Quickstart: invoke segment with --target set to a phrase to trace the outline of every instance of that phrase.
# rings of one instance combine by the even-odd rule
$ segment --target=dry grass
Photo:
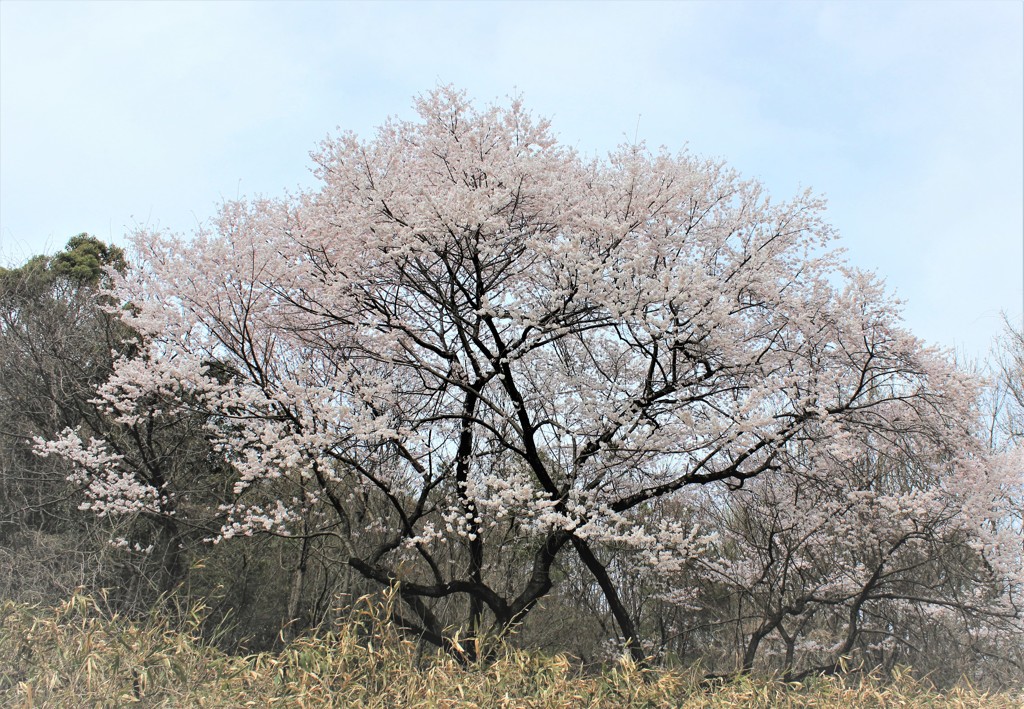
[[[764,679],[744,678],[709,689],[691,672],[639,668],[627,659],[597,676],[581,675],[565,656],[543,656],[502,646],[491,663],[465,667],[450,658],[419,648],[382,621],[388,607],[367,601],[336,631],[298,640],[278,654],[265,653],[243,657],[225,654],[199,640],[200,614],[194,610],[182,623],[171,624],[155,616],[138,624],[102,612],[89,597],[76,596],[60,607],[49,610],[6,602],[0,608],[0,705],[15,707],[328,707],[409,708],[478,707],[482,708],[693,707],[1022,707],[1024,695],[987,694],[965,687],[942,694],[904,674],[887,683],[874,676],[817,679],[797,686]]]

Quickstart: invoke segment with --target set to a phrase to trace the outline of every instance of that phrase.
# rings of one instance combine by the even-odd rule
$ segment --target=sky
[[[309,153],[326,136],[350,129],[367,138],[389,116],[413,118],[413,96],[450,83],[483,104],[519,94],[533,113],[550,118],[559,140],[593,156],[633,140],[724,160],[783,200],[808,186],[829,199],[829,217],[853,266],[876,272],[903,303],[905,322],[918,337],[973,358],[983,357],[1002,327],[1001,312],[1018,324],[1024,316],[1024,3],[1017,1],[929,2],[415,2],[75,2],[0,0],[0,263],[11,265],[61,248],[70,236],[84,231],[119,245],[139,225],[187,234],[214,214],[221,200],[315,189]]]

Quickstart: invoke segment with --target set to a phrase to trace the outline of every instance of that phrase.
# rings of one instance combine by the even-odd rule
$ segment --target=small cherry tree
[[[811,673],[837,671],[845,661],[890,669],[897,663],[910,664],[939,681],[956,681],[983,657],[987,675],[1007,670],[1019,673],[1020,638],[1024,637],[1024,588],[1020,554],[1020,511],[1024,506],[1020,456],[984,456],[974,438],[965,435],[960,451],[942,451],[929,447],[928,422],[924,416],[911,439],[888,441],[873,434],[857,444],[849,458],[816,460],[804,470],[765,474],[722,500],[706,489],[691,504],[691,516],[716,533],[704,553],[687,563],[665,584],[664,599],[688,609],[675,630],[680,639],[714,626],[715,652],[704,651],[705,663],[751,670],[757,666],[798,678]]]
[[[36,256],[17,269],[0,269],[0,458],[0,536],[6,537],[0,544],[14,550],[23,561],[7,563],[13,588],[21,586],[36,597],[59,597],[80,585],[114,587],[109,603],[121,610],[135,610],[182,583],[187,572],[189,554],[204,534],[195,528],[220,526],[207,490],[200,491],[190,484],[200,477],[209,480],[217,467],[225,480],[226,467],[211,460],[200,417],[181,410],[182,416],[152,416],[161,403],[137,400],[138,414],[129,426],[112,418],[96,400],[96,388],[111,375],[116,357],[133,353],[135,335],[123,324],[106,291],[107,272],[126,268],[123,251],[84,233],[70,238],[64,250],[52,256]],[[75,429],[74,446],[93,437],[102,438],[107,455],[126,460],[134,475],[156,487],[173,480],[178,489],[192,488],[184,500],[151,498],[145,507],[132,504],[132,486],[124,487],[116,495],[96,497],[107,485],[100,458],[85,468],[55,457],[44,461],[32,454],[32,441],[39,436],[54,441],[66,427]],[[46,582],[30,571],[35,563],[46,569]],[[118,484],[130,480],[116,476]]]
[[[668,573],[706,550],[712,533],[661,511],[705,485],[725,504],[744,483],[764,475],[809,476],[812,459],[848,455],[858,435],[913,436],[917,411],[939,411],[935,436],[959,436],[967,382],[903,329],[881,287],[826,249],[834,234],[822,217],[823,201],[809,193],[779,203],[720,163],[626,144],[604,159],[588,159],[556,142],[546,122],[532,117],[518,102],[479,110],[453,89],[441,88],[416,101],[419,121],[388,121],[369,142],[348,134],[324,142],[314,156],[320,189],[285,199],[227,203],[218,219],[188,240],[144,231],[134,235],[136,265],[117,285],[117,296],[132,304],[125,320],[146,339],[141,356],[124,360],[98,394],[110,409],[131,422],[139,400],[154,397],[205,413],[210,438],[238,476],[220,540],[256,533],[331,537],[344,563],[375,584],[397,584],[404,606],[398,621],[436,644],[462,649],[451,633],[503,632],[522,620],[554,584],[553,563],[564,554],[585,568],[634,655],[642,656],[640,630],[622,595],[632,576],[609,562],[623,557]],[[110,510],[144,509],[161,495],[101,441],[81,442],[71,433],[49,446],[74,458],[95,482],[90,492]]]

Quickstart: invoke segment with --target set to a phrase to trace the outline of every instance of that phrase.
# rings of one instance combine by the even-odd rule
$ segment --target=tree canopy
[[[348,134],[325,141],[314,155],[321,187],[295,197],[228,202],[215,221],[189,239],[141,230],[133,236],[135,263],[114,281],[125,322],[141,337],[138,354],[121,358],[97,396],[113,420],[131,428],[157,400],[161,413],[202,412],[204,435],[234,473],[232,492],[217,541],[260,534],[329,542],[335,559],[371,583],[399,588],[402,625],[429,641],[473,655],[458,639],[517,627],[560,584],[578,583],[614,621],[619,639],[640,659],[651,649],[651,602],[677,625],[661,635],[692,638],[732,622],[744,639],[738,663],[749,670],[772,636],[786,668],[829,669],[855,650],[911,643],[908,609],[950,607],[1005,638],[1020,628],[1020,458],[1014,451],[994,458],[974,431],[978,383],[904,329],[896,304],[874,277],[850,268],[834,250],[822,199],[809,192],[779,202],[722,163],[627,143],[604,158],[587,158],[555,141],[547,122],[535,118],[517,101],[478,110],[463,94],[445,86],[417,100],[418,120],[387,122],[370,141]],[[164,514],[179,494],[173,479],[156,479],[105,439],[69,431],[39,446],[74,463],[92,509],[104,515]],[[85,276],[108,255],[88,240],[76,244],[62,273]],[[957,581],[932,561],[940,548],[959,555]]]

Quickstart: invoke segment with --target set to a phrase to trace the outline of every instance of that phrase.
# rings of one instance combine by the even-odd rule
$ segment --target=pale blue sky
[[[906,303],[910,328],[929,341],[981,356],[1000,327],[1000,310],[1021,318],[1024,223],[1024,4],[1017,2],[428,3],[40,2],[0,0],[0,263],[60,249],[68,237],[83,230],[119,244],[135,223],[186,232],[213,213],[219,199],[313,186],[307,153],[338,126],[367,135],[390,114],[410,116],[413,95],[450,82],[484,103],[519,91],[534,112],[551,117],[560,139],[589,153],[604,153],[627,137],[725,159],[746,175],[758,177],[780,199],[807,185],[826,195],[852,264],[878,272]]]

